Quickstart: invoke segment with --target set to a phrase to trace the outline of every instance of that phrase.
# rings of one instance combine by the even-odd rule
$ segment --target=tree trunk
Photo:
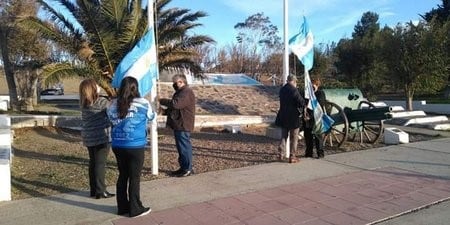
[[[9,59],[8,40],[8,33],[7,28],[1,27],[0,25],[0,49],[2,53],[3,64],[5,73],[6,81],[7,83],[10,100],[10,104],[11,110],[16,111],[18,110],[18,99],[16,85],[14,77],[14,72],[12,68],[11,63]]]
[[[33,81],[32,92],[32,100],[33,98],[32,102],[33,106],[36,106],[38,103],[38,90],[37,86],[38,82],[38,79],[36,79]]]
[[[412,85],[410,85],[406,84],[405,87],[406,104],[406,110],[411,111],[413,110],[413,99],[414,91]]]

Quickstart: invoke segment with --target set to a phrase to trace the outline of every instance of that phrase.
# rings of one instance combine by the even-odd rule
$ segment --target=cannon
[[[324,89],[326,97],[326,101],[322,109],[335,121],[331,128],[323,136],[324,146],[328,148],[339,148],[347,141],[358,141],[361,143],[373,143],[377,141],[382,134],[384,126],[383,120],[391,118],[391,107],[376,107],[371,103],[363,98],[362,92],[358,89]]]

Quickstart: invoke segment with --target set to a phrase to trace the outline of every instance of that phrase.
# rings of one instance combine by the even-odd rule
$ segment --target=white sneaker
[[[132,217],[135,218],[147,215],[148,214],[151,212],[151,209],[152,208],[148,207],[144,209],[146,210],[140,214],[139,214],[135,216]]]

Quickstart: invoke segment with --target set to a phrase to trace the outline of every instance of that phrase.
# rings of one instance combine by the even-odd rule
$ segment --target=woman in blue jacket
[[[117,99],[114,99],[108,108],[107,113],[112,125],[111,137],[112,139],[112,149],[116,157],[119,173],[116,188],[118,211],[119,215],[127,214],[131,217],[143,216],[147,214],[151,211],[150,207],[144,207],[140,199],[140,178],[143,167],[145,147],[147,143],[147,126],[148,120],[153,120],[155,115],[148,100],[140,97],[138,89],[138,83],[136,79],[132,77],[126,77],[122,80]]]

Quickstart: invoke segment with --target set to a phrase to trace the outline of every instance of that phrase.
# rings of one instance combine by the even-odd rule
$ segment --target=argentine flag
[[[313,115],[315,123],[313,127],[313,131],[315,134],[319,134],[327,132],[331,127],[334,122],[334,120],[325,113],[323,111],[315,95],[313,85],[310,79],[309,72],[313,65],[314,54],[313,47],[314,43],[313,39],[313,35],[309,27],[305,17],[303,17],[304,21],[301,27],[300,32],[289,40],[289,46],[292,52],[300,59],[304,66],[305,70],[304,85],[305,83],[305,98],[309,99],[307,107],[313,111]]]
[[[124,77],[130,76],[136,78],[138,82],[139,86],[139,92],[142,98],[146,95],[151,91],[153,83],[155,82],[158,77],[158,71],[156,51],[154,33],[153,28],[150,28],[142,38],[133,48],[122,60],[117,67],[112,81],[112,86],[115,88],[119,88],[121,82]]]
[[[304,21],[302,25],[299,33],[292,37],[289,41],[289,47],[292,52],[298,57],[304,66],[306,71],[308,71],[312,68],[313,64],[314,56],[314,50],[313,52],[314,42],[313,35],[310,29],[305,17],[303,17]]]

